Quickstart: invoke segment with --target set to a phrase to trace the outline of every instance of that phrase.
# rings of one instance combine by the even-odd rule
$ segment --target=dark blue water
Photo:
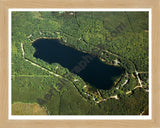
[[[85,82],[99,89],[109,89],[114,85],[114,81],[123,73],[123,70],[119,67],[114,66],[106,64],[96,57],[86,53],[81,52],[75,49],[64,45],[60,43],[60,41],[56,39],[38,39],[40,40],[36,40],[33,44],[33,46],[36,50],[35,54],[34,52],[34,57],[39,58],[49,63],[49,64],[56,63],[54,62],[58,63],[64,67],[69,69],[71,72],[75,73],[81,77]]]

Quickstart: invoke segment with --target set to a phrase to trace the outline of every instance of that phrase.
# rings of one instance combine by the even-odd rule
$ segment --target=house
[[[115,65],[117,65],[121,62],[117,59],[115,59],[114,62]]]

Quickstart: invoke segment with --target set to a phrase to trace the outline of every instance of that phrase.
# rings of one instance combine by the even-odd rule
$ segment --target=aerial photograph
[[[149,42],[149,11],[66,11],[12,11],[11,14],[11,115],[80,115],[136,115],[142,116],[145,115],[149,115]]]

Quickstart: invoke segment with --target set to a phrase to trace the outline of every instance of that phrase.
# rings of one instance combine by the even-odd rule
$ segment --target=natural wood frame
[[[160,17],[158,17],[160,12],[160,1],[158,0],[113,0],[109,0],[101,1],[92,0],[88,1],[84,0],[73,0],[69,1],[63,0],[52,0],[54,1],[47,0],[27,0],[29,1],[23,0],[0,0],[0,102],[1,100],[0,107],[0,128],[26,128],[45,127],[49,128],[56,127],[65,127],[69,128],[72,127],[76,128],[87,127],[87,128],[92,127],[100,127],[104,128],[109,127],[131,127],[135,128],[140,127],[140,128],[145,127],[145,128],[150,127],[156,128],[160,127],[160,120],[158,116],[160,115],[160,90],[159,86],[160,82],[160,79],[158,79],[160,75],[159,73],[160,69],[158,64],[160,63],[160,59],[158,59],[160,54],[159,46],[158,42],[160,41]],[[9,34],[8,27],[8,8],[151,8],[152,10],[152,119],[150,120],[9,120],[8,117],[8,43],[9,39],[8,38]]]

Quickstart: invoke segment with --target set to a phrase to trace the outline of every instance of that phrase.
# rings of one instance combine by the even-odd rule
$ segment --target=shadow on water
[[[98,58],[86,53],[81,52],[75,49],[64,45],[60,43],[61,42],[57,39],[41,39],[37,40],[32,44],[36,51],[33,56],[37,58],[39,58],[49,63],[50,64],[54,63],[58,63],[64,67],[69,69],[71,72],[75,73],[81,77],[84,81],[95,87],[99,89],[105,89],[103,90],[109,89],[114,85],[114,81],[123,73],[123,70],[119,67],[108,65],[103,62],[99,59]]]

